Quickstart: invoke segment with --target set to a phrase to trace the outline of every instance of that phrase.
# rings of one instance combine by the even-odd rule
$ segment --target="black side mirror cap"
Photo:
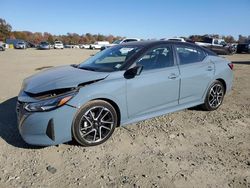
[[[126,79],[131,79],[138,75],[140,75],[143,69],[143,66],[142,65],[138,65],[125,71],[124,76]]]

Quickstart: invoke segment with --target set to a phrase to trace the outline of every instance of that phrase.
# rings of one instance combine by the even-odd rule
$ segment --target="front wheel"
[[[96,101],[91,101],[82,107],[80,109],[77,114],[73,123],[72,132],[74,139],[80,144],[84,146],[93,146],[101,144],[108,140],[114,131],[114,130],[118,123],[118,120],[116,111],[112,105],[105,101],[101,100],[94,100]]]
[[[216,81],[212,83],[207,92],[204,104],[202,106],[203,109],[208,111],[212,111],[217,109],[222,103],[224,98],[225,90],[225,89],[223,85],[220,81],[216,80]]]

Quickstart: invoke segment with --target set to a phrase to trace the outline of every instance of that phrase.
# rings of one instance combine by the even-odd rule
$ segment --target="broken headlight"
[[[59,107],[64,105],[65,104],[76,95],[77,91],[76,91],[56,96],[36,102],[32,103],[28,103],[28,104],[24,106],[25,110],[29,111],[30,112],[39,112],[52,110]]]

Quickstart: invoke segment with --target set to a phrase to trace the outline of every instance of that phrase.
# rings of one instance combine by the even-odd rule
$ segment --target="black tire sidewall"
[[[72,135],[73,137],[80,145],[85,146],[95,146],[103,143],[109,139],[113,133],[118,123],[118,119],[116,111],[114,107],[109,103],[105,101],[101,100],[95,100],[87,103],[80,108],[76,114],[76,115],[73,122],[72,129]],[[102,106],[110,110],[114,118],[114,122],[115,122],[109,134],[104,139],[99,142],[95,143],[89,143],[87,142],[81,137],[79,129],[80,121],[82,117],[86,112],[86,111],[95,106]]]

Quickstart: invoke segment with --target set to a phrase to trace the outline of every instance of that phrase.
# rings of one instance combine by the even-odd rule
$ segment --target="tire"
[[[206,97],[204,102],[205,103],[201,105],[202,108],[207,111],[212,111],[218,109],[221,104],[222,104],[224,97],[225,93],[225,89],[223,84],[220,81],[216,80],[216,81],[212,83],[207,92]]]
[[[242,53],[242,51],[237,49],[236,53],[237,52],[238,53]]]
[[[89,102],[80,108],[75,117],[74,122],[73,120],[72,133],[73,137],[80,145],[85,146],[93,146],[101,144],[108,140],[113,133],[118,123],[118,119],[116,111],[114,107],[109,103],[105,101],[101,100],[95,100]]]

